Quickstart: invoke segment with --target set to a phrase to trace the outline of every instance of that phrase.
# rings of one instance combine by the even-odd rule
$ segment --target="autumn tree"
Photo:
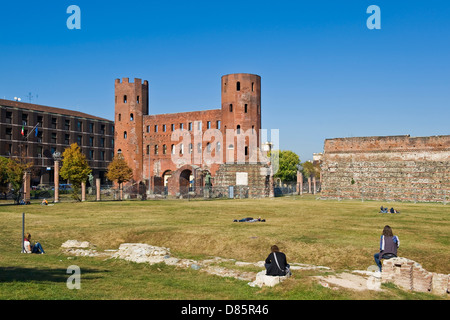
[[[86,181],[89,175],[92,171],[87,162],[86,157],[81,151],[80,147],[76,143],[72,143],[70,147],[66,148],[63,154],[63,164],[60,173],[61,177],[68,180],[68,182],[72,184],[72,191],[73,189],[72,197],[78,201],[82,201],[78,194],[81,187],[81,183]]]
[[[122,187],[124,182],[131,180],[133,176],[133,172],[121,154],[118,154],[112,161],[109,165],[107,171],[106,176],[110,181],[114,181],[118,183],[120,188],[120,200],[122,200]]]
[[[321,170],[320,165],[319,163],[314,163],[310,161],[305,161],[307,162],[302,163],[303,168],[302,171],[303,175],[307,178],[312,177],[310,178],[314,177],[317,179],[319,179]]]
[[[18,205],[20,202],[22,189],[24,181],[24,175],[26,171],[31,167],[31,163],[22,163],[16,159],[8,159],[0,156],[0,190],[3,192],[11,191],[13,198]]]

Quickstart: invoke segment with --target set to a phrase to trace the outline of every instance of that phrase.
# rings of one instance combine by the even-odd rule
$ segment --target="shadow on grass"
[[[62,268],[52,269],[43,269],[20,267],[0,267],[0,283],[13,282],[28,282],[32,281],[49,282],[66,282],[69,277],[74,273],[71,272],[67,273],[67,269]],[[109,271],[106,270],[88,269],[81,269],[81,277],[86,277],[87,274],[90,279],[97,279],[102,278],[102,274]],[[101,275],[95,276],[96,273]]]

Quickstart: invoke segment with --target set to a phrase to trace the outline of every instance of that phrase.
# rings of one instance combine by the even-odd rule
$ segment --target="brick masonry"
[[[209,172],[213,178],[215,187],[227,188],[231,178],[227,178],[228,164],[239,164],[243,158],[246,165],[238,168],[248,173],[249,194],[256,196],[266,195],[266,176],[255,175],[264,164],[254,160],[253,155],[259,153],[259,132],[261,128],[261,79],[258,75],[242,73],[221,76],[221,107],[218,109],[154,115],[149,115],[149,82],[136,79],[131,83],[128,78],[115,80],[115,153],[121,152],[128,164],[133,170],[133,180],[129,184],[144,183],[155,191],[166,189],[170,195],[177,195],[187,189],[186,181],[193,177],[195,181],[190,187],[200,188],[204,186],[203,177]],[[219,169],[219,175],[215,177]]]
[[[383,260],[383,264],[381,276],[382,282],[383,283],[391,282],[403,289],[421,292],[430,292],[439,295],[444,295],[450,292],[449,279],[449,274],[441,274],[427,271],[418,263],[412,260],[405,258],[399,257],[386,260]]]
[[[419,137],[415,138],[408,136],[394,136],[390,137],[371,137],[328,139],[325,142],[322,169],[322,197],[327,198],[347,198],[381,200],[420,201],[425,202],[442,202],[446,203],[450,201],[450,136]]]

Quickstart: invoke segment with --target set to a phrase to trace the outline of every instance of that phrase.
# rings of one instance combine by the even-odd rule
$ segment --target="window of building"
[[[163,132],[166,132],[166,125],[164,123],[163,128]]]
[[[154,132],[158,132],[158,125],[155,125],[154,128]]]
[[[94,137],[90,136],[92,137],[89,137],[89,146],[92,146],[90,147],[94,146]]]
[[[240,84],[239,80],[236,84],[236,90],[239,91],[240,91]]]
[[[229,106],[229,111],[232,112],[233,112],[233,106],[231,103]]]
[[[70,143],[70,136],[69,134],[65,134],[64,140],[64,144],[69,145]]]
[[[100,138],[100,147],[105,147],[105,138],[101,137],[103,138]]]
[[[159,148],[158,145],[155,145],[154,148],[154,154],[157,155],[158,155],[158,153],[159,149],[157,148]]]
[[[197,146],[197,153],[201,154],[202,152],[202,143],[198,143]]]
[[[237,125],[237,134],[241,134],[240,133],[241,126],[239,125]]]
[[[57,127],[57,118],[52,117],[51,122],[51,127],[52,129],[56,129]]]
[[[127,95],[124,95],[123,98],[123,102],[126,103],[127,103]]]
[[[221,122],[219,119],[216,123],[217,129],[221,129]]]
[[[105,151],[101,151],[100,154],[100,160],[105,160]]]
[[[182,123],[180,123],[180,129],[183,130],[184,128],[184,124]]]
[[[150,145],[147,145],[146,148],[146,154],[149,155],[150,151]]]
[[[127,133],[125,130],[123,135],[124,139],[127,139]]]
[[[245,156],[248,156],[248,146],[245,146]]]
[[[38,146],[36,150],[37,152],[37,156],[38,158],[42,158],[43,152],[43,148],[40,146]]]
[[[175,154],[175,146],[173,143],[171,146],[171,154]]]
[[[121,121],[121,114],[118,114],[118,121]]]
[[[27,126],[28,120],[28,115],[26,114],[22,114],[22,125]]]
[[[38,126],[42,128],[43,124],[43,118],[42,116],[38,116],[37,118],[37,122]]]
[[[77,121],[77,130],[81,132],[82,130],[82,122],[81,121]]]
[[[193,144],[191,143],[189,143],[189,152],[188,150],[189,154],[192,154],[193,148]]]
[[[89,160],[93,160],[94,158],[94,150],[89,150]]]
[[[224,86],[224,92],[226,93],[227,84],[225,81]]]
[[[211,146],[209,141],[206,146],[206,150],[208,154],[209,153],[211,152]]]
[[[184,154],[184,144],[180,144],[180,149],[179,153],[182,154]]]
[[[100,132],[100,133],[104,135],[105,133],[105,125],[101,125]]]
[[[209,121],[207,121],[207,129],[211,129],[211,122]]]
[[[77,136],[77,144],[80,146],[82,146],[82,136],[78,135],[80,136]]]
[[[8,112],[7,110],[6,115],[6,120],[5,122],[10,124],[11,122],[12,124],[12,112]]]
[[[189,122],[188,125],[188,130],[191,131],[192,131],[192,122]]]
[[[171,131],[174,131],[175,129],[175,125],[173,124],[171,124]]]
[[[130,121],[133,121],[134,120],[134,116],[133,113],[130,113]]]
[[[57,134],[55,133],[51,133],[51,143],[57,143]]]
[[[147,125],[146,130],[147,133],[150,133],[150,125]]]
[[[6,133],[5,138],[8,140],[12,140],[12,128],[6,128]]]
[[[70,120],[66,119],[64,123],[64,129],[66,130],[70,130]]]
[[[167,152],[167,147],[165,143],[163,146],[163,154],[166,154]]]
[[[219,153],[221,149],[221,145],[220,142],[217,142],[216,147],[216,152],[218,152]]]
[[[248,110],[248,106],[246,103],[244,107],[244,111],[246,114]]]
[[[254,82],[252,82],[252,93],[254,90]]]
[[[138,95],[136,99],[137,104],[141,103],[140,102],[140,98]]]

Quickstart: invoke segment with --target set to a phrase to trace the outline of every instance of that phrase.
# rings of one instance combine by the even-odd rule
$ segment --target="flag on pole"
[[[35,137],[39,136],[38,135],[38,123],[35,128]]]
[[[23,137],[24,135],[24,125],[22,125],[21,134]]]

